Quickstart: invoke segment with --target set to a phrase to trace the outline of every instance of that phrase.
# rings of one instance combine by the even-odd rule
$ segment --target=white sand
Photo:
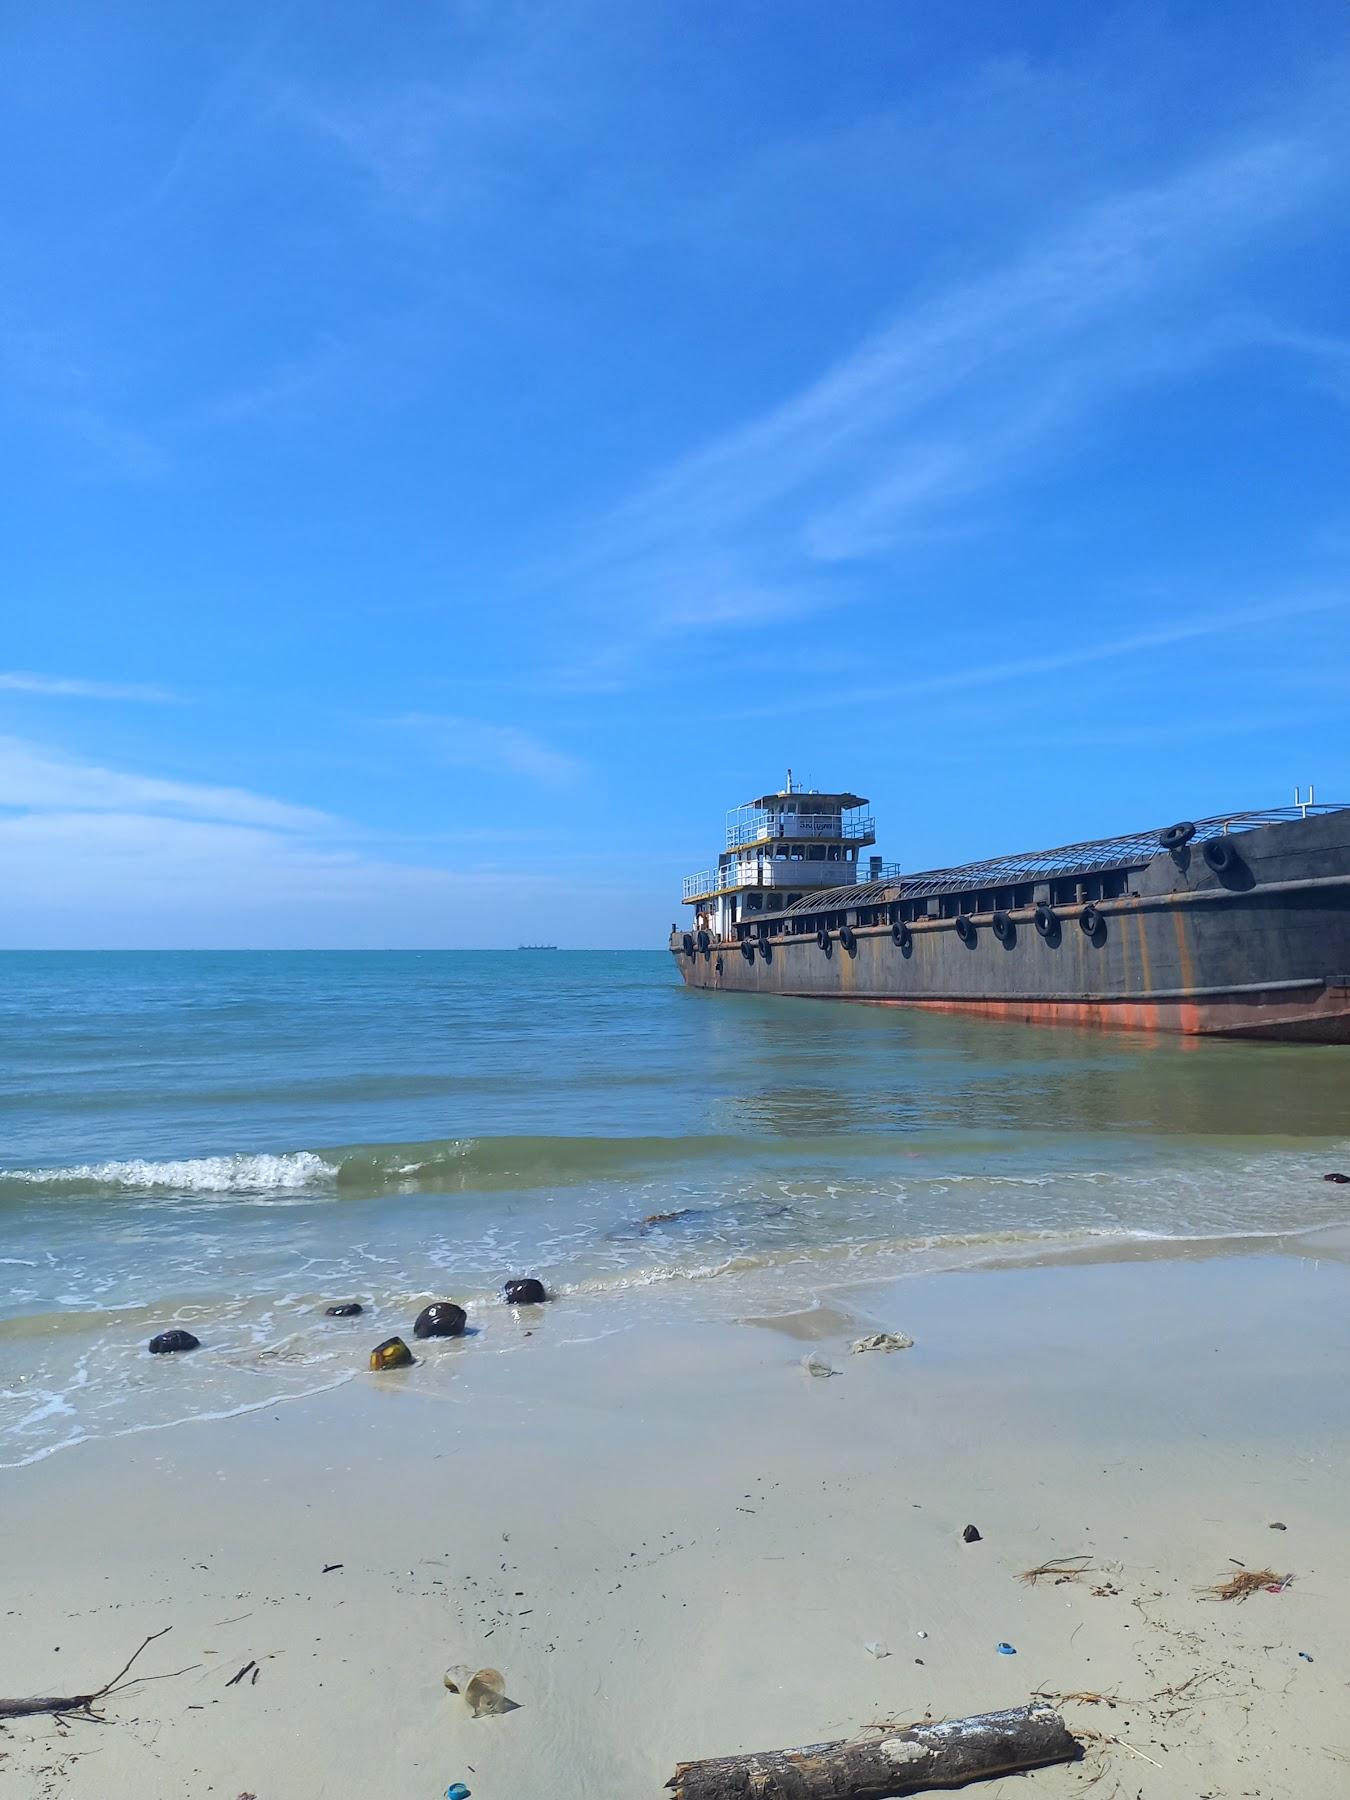
[[[877,1719],[956,1715],[1022,1702],[1034,1691],[1110,1693],[1117,1704],[1066,1703],[1070,1725],[1121,1741],[1092,1740],[1087,1762],[975,1790],[1002,1797],[1109,1796],[1341,1796],[1350,1790],[1350,1546],[1345,1529],[1349,1448],[1350,1269],[1306,1253],[982,1272],[824,1296],[833,1316],[778,1329],[649,1322],[559,1348],[584,1317],[561,1305],[509,1355],[472,1342],[435,1348],[422,1366],[237,1419],[85,1445],[0,1477],[0,1694],[82,1691],[107,1678],[146,1634],[171,1625],[133,1672],[173,1675],[110,1698],[105,1725],[40,1718],[0,1727],[0,1793],[130,1800],[252,1795],[259,1800],[433,1800],[460,1779],[482,1800],[656,1800],[677,1759],[846,1736]],[[475,1721],[441,1684],[450,1663],[498,1666],[520,1710]],[[1233,1570],[1233,1559],[1297,1574],[1289,1591],[1222,1606],[1196,1591]],[[1018,1571],[1072,1553],[1090,1554],[1095,1572],[1079,1582],[1023,1584]],[[879,1326],[912,1333],[914,1350],[850,1356],[849,1339]],[[798,1366],[806,1349],[831,1357],[840,1376],[811,1380]],[[261,1674],[226,1685],[252,1659]]]

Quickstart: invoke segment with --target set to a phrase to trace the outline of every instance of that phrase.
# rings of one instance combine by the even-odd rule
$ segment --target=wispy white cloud
[[[237,788],[173,780],[91,764],[13,736],[0,738],[0,807],[41,813],[50,811],[148,813],[261,827],[284,832],[315,832],[331,828],[336,821],[327,813]]]
[[[40,745],[0,738],[0,864],[6,871],[0,941],[5,947],[255,945],[361,946],[492,945],[537,935],[541,908],[550,917],[550,935],[563,942],[621,941],[633,928],[623,920],[633,896],[618,887],[598,895],[592,881],[516,867],[500,855],[513,833],[466,831],[401,842],[320,811],[238,788],[193,783],[91,765]],[[508,745],[551,780],[564,766],[533,745],[533,755]]]
[[[1208,639],[1224,638],[1239,641],[1247,633],[1320,614],[1350,613],[1350,595],[1338,592],[1307,592],[1246,605],[1236,605],[1163,619],[1130,633],[1072,643],[1039,654],[988,663],[971,663],[963,657],[948,668],[886,682],[814,683],[795,690],[790,701],[743,709],[743,718],[775,718],[901,701],[947,700],[992,687],[1019,685],[1077,670],[1141,659],[1153,653]]]
[[[409,713],[396,722],[416,733],[426,750],[445,765],[475,769],[486,774],[507,774],[543,785],[562,786],[576,781],[586,769],[583,760],[543,741],[519,727],[442,714]]]
[[[0,367],[6,411],[35,429],[40,438],[61,443],[65,458],[65,474],[83,479],[121,478],[137,482],[161,479],[171,464],[168,453],[158,434],[124,415],[104,391],[106,383],[94,375],[88,361],[77,353],[71,340],[79,334],[49,327],[37,330],[8,313],[0,318]]]
[[[1207,638],[1238,635],[1249,629],[1269,626],[1320,613],[1350,611],[1350,596],[1343,594],[1309,594],[1243,607],[1232,607],[1164,622],[1126,635],[1069,646],[1040,655],[984,665],[964,665],[951,670],[905,681],[858,687],[848,697],[850,703],[943,696],[1123,660]]]
[[[154,685],[111,683],[80,678],[49,676],[30,672],[10,671],[0,673],[0,690],[50,698],[67,698],[154,703],[173,703],[178,698],[169,691]]]
[[[1081,212],[1075,222],[1031,243],[1019,257],[914,303],[789,398],[657,474],[589,533],[569,575],[601,605],[624,608],[648,640],[691,621],[750,623],[829,600],[833,568],[846,560],[886,558],[919,521],[1018,480],[1077,443],[1086,419],[1125,390],[1269,338],[1269,329],[1223,305],[1194,305],[1195,297],[1342,181],[1344,128],[1319,122],[1230,147],[1153,185],[1118,193]]]
[[[376,946],[513,941],[544,904],[573,930],[584,929],[576,892],[533,875],[430,866],[375,857],[294,833],[255,826],[124,811],[94,813],[59,810],[0,816],[0,861],[6,869],[5,911],[0,936],[5,946],[238,945]]]

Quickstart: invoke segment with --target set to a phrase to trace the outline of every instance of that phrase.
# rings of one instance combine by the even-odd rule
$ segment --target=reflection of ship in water
[[[861,869],[858,855],[876,842],[867,800],[853,793],[805,790],[789,774],[784,789],[754,799],[729,815],[725,846],[715,868],[685,879],[684,898],[694,911],[691,929],[673,927],[669,944],[687,985],[710,989],[886,1002],[1020,1020],[1319,1042],[1350,1042],[1350,807],[1296,800],[1293,807],[1239,812],[1139,833],[909,875],[872,854]]]

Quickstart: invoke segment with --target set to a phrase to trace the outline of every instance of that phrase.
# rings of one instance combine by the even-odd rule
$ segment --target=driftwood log
[[[958,1787],[972,1781],[1076,1759],[1082,1752],[1057,1713],[1048,1706],[1034,1704],[940,1723],[920,1724],[865,1740],[829,1742],[782,1751],[736,1755],[680,1764],[667,1786],[678,1800],[888,1800],[926,1790]]]
[[[124,1681],[124,1677],[148,1645],[167,1633],[173,1627],[167,1626],[146,1638],[113,1678],[94,1690],[82,1694],[59,1696],[38,1696],[0,1699],[0,1721],[48,1714],[59,1717],[80,1716],[97,1719],[102,1717],[95,1709],[95,1703],[145,1680],[163,1679],[167,1677],[142,1677]]]

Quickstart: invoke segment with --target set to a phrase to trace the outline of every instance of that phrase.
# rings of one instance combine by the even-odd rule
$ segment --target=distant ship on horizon
[[[555,944],[522,944],[517,947],[519,951],[556,951],[559,947]]]
[[[685,879],[683,897],[694,913],[691,929],[672,926],[669,944],[686,985],[710,990],[858,1000],[1021,1021],[1305,1042],[1350,1044],[1350,806],[1316,803],[1296,790],[1294,806],[1242,811],[1135,833],[912,874],[860,852],[876,843],[868,800],[851,792],[804,789],[789,772],[785,788],[753,799],[728,814],[726,845],[714,867]]]

